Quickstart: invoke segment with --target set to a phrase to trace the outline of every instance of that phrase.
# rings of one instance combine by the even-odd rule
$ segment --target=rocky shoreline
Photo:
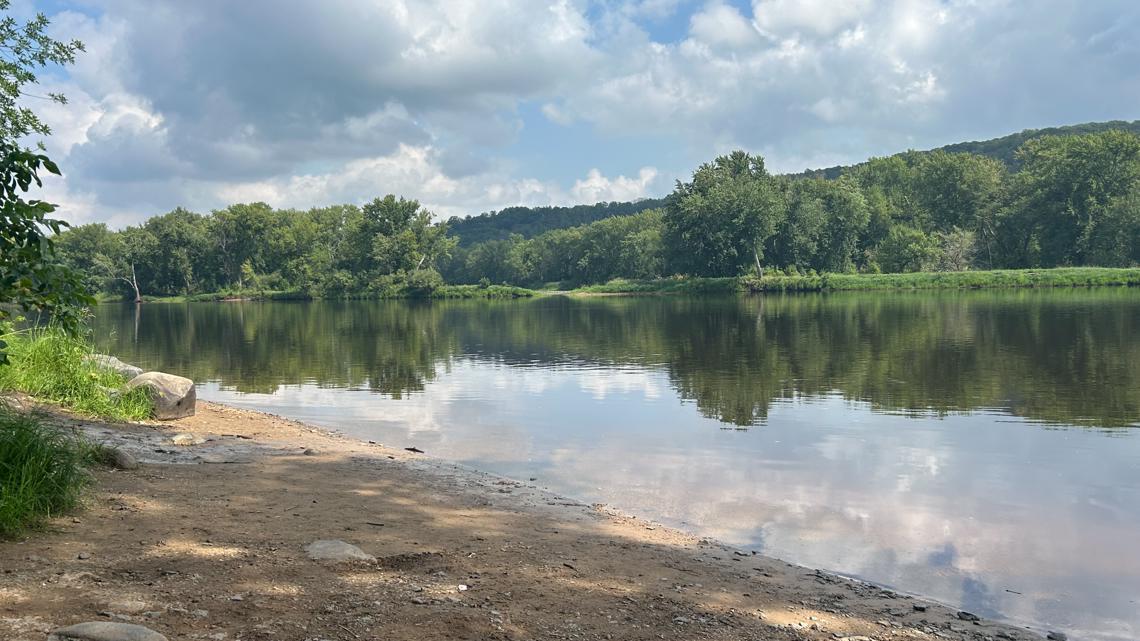
[[[57,520],[50,530],[19,542],[0,542],[0,637],[17,641],[42,641],[50,633],[78,623],[122,624],[120,634],[142,634],[132,625],[171,639],[281,639],[301,641],[375,639],[808,639],[812,640],[967,639],[978,641],[1041,639],[1035,632],[993,622],[889,590],[739,550],[601,507],[585,505],[534,486],[377,444],[365,443],[275,416],[198,401],[196,415],[165,423],[112,424],[55,413],[58,420],[119,451],[137,465],[100,472],[95,495],[85,513]],[[143,636],[65,636],[59,639],[151,639]],[[314,549],[348,551],[342,559]]]

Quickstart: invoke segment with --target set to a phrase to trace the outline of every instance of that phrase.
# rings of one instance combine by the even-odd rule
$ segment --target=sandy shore
[[[107,620],[139,623],[175,639],[318,641],[422,639],[855,639],[1039,639],[1034,633],[990,622],[966,620],[950,608],[760,556],[542,491],[530,484],[486,474],[400,450],[364,443],[274,416],[199,402],[197,416],[171,423],[117,425],[60,417],[63,422],[136,455],[143,463],[137,470],[101,470],[88,509],[22,541],[0,543],[0,639],[42,641],[48,629],[83,621]],[[303,548],[318,539],[339,539],[357,546],[376,559],[336,564],[309,560]],[[193,434],[197,444],[173,445],[174,434]]]

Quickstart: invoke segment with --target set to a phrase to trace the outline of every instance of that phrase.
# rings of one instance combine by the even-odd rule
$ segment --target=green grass
[[[55,402],[80,413],[118,420],[139,420],[149,416],[152,404],[144,387],[130,391],[117,391],[126,381],[122,375],[96,367],[85,360],[93,351],[89,344],[54,327],[44,327],[11,332],[3,337],[8,344],[9,365],[0,365],[0,391],[13,391],[22,392],[37,398]]]
[[[593,295],[686,294],[698,295],[717,294],[731,294],[742,290],[740,278],[709,278],[675,277],[661,279],[645,280],[615,279],[603,284],[590,285],[571,290],[573,294]]]
[[[430,298],[437,299],[508,299],[533,297],[538,293],[534,290],[506,285],[492,285],[484,287],[479,285],[446,285],[431,292]]]
[[[47,424],[42,417],[16,412],[0,404],[0,539],[16,536],[26,529],[38,526],[46,519],[78,507],[89,479],[86,467],[98,461],[101,455],[100,449],[67,431]]]
[[[603,284],[586,286],[573,290],[572,294],[591,295],[714,294],[745,292],[880,290],[1077,287],[1140,286],[1140,268],[1109,268],[1082,267],[1070,268],[949,272],[927,272],[892,274],[832,274],[789,275],[770,273],[762,278],[747,276],[736,278],[668,278],[652,280],[631,280],[617,279]]]

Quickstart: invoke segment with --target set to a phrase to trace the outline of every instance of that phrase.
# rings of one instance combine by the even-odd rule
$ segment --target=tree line
[[[1026,140],[1016,152],[1017,169],[988,156],[944,151],[903,153],[848,167],[835,179],[771,175],[761,157],[738,151],[702,165],[662,201],[551,210],[557,222],[599,216],[588,224],[547,230],[530,237],[508,231],[521,220],[533,232],[535,216],[518,212],[433,223],[431,214],[416,201],[390,195],[362,205],[338,205],[307,210],[275,209],[263,203],[234,205],[205,215],[179,209],[116,232],[99,223],[62,232],[56,240],[63,260],[86,275],[90,289],[134,297],[224,291],[276,290],[318,297],[425,295],[446,283],[574,286],[619,278],[644,279],[673,276],[721,277],[772,273],[870,273],[1071,266],[1131,266],[1140,263],[1140,136],[1126,131],[1108,130],[1079,135],[1043,136]],[[470,243],[455,234],[455,228],[472,230],[485,241]],[[631,214],[608,215],[625,207]]]

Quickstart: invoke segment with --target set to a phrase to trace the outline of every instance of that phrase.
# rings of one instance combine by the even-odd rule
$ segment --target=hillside
[[[454,217],[448,220],[448,234],[459,237],[461,246],[468,246],[490,240],[506,239],[512,234],[518,234],[527,239],[553,229],[579,226],[610,217],[635,214],[645,210],[663,206],[664,199],[643,199],[631,202],[613,202],[567,207],[509,207],[496,212],[490,212],[464,218]]]
[[[549,230],[578,226],[615,216],[632,214],[665,205],[663,199],[642,199],[632,202],[614,202],[566,207],[512,207],[462,218],[454,217],[448,220],[448,234],[459,238],[460,246],[466,247],[486,241],[506,239],[512,234],[518,234],[525,238],[531,238]],[[1140,120],[1130,122],[1117,120],[1028,130],[988,140],[960,142],[936,148],[948,152],[978,154],[1000,160],[1012,169],[1019,168],[1014,153],[1026,141],[1044,136],[1086,134],[1118,129],[1140,134]],[[808,170],[788,175],[795,178],[818,177],[835,180],[850,166],[836,166],[822,169]]]
[[[1111,130],[1126,130],[1140,135],[1140,121],[1118,121],[1097,122],[1038,129],[1028,129],[1020,132],[989,140],[960,142],[946,145],[930,151],[944,151],[954,153],[971,153],[994,158],[1001,161],[1012,169],[1019,169],[1019,164],[1015,157],[1016,150],[1027,141],[1046,136],[1077,135],[1095,133]],[[793,177],[821,177],[827,179],[836,179],[850,166],[836,166],[821,169],[809,170],[789,175]]]

